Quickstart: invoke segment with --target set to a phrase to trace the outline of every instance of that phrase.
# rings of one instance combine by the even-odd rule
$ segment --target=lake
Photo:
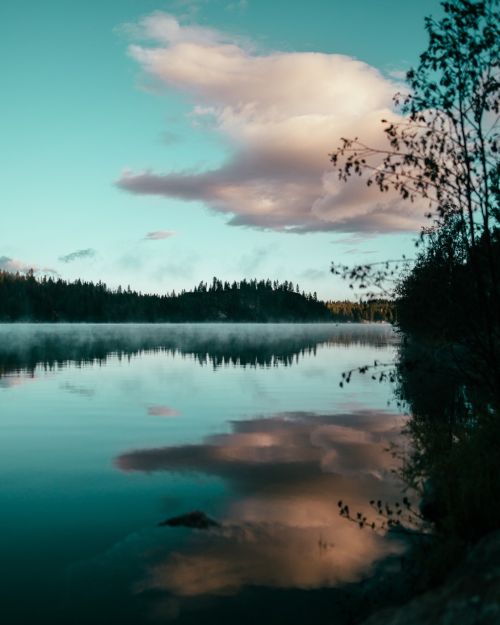
[[[334,622],[339,608],[334,589],[365,577],[379,559],[402,548],[397,540],[386,538],[339,517],[338,499],[348,503],[352,511],[367,511],[370,499],[397,499],[401,489],[393,472],[395,460],[387,448],[400,441],[404,419],[397,409],[389,382],[372,381],[370,374],[356,374],[341,388],[341,373],[376,361],[390,363],[394,357],[398,339],[390,326],[381,324],[309,324],[91,325],[0,324],[0,531],[2,621],[9,625],[20,623],[166,623],[311,624]],[[211,530],[158,526],[165,519],[199,509],[218,522]]]

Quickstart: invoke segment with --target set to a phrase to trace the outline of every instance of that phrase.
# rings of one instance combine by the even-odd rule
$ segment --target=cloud
[[[309,268],[303,271],[302,271],[300,275],[300,279],[313,280],[320,280],[325,278],[330,273],[326,270],[321,270],[314,268]]]
[[[59,259],[61,262],[68,263],[78,260],[89,258],[93,258],[96,254],[95,250],[91,248],[86,248],[88,249],[83,249],[72,252],[66,255],[60,256]]]
[[[13,273],[27,273],[29,270],[38,271],[38,267],[33,264],[28,264],[22,261],[5,256],[0,256],[0,270],[1,270]]]
[[[154,270],[153,274],[154,280],[163,281],[172,278],[193,279],[195,268],[199,265],[200,256],[195,251],[181,255],[177,254],[161,264]]]
[[[362,255],[368,255],[372,254],[377,253],[377,250],[364,250],[362,251],[357,248],[352,248],[347,250],[343,253],[346,255],[353,255],[357,254]]]
[[[36,264],[26,262],[6,256],[0,256],[0,270],[12,273],[19,273],[23,274],[27,273],[31,270],[38,275],[46,275],[59,276],[60,274],[54,269],[46,267],[39,268]]]
[[[36,273],[43,275],[50,275],[54,277],[59,277],[60,273],[56,270],[48,267],[44,267],[44,268],[39,269]]]
[[[145,257],[136,251],[132,250],[125,253],[118,257],[116,261],[116,265],[120,270],[124,270],[128,271],[137,272],[145,270],[146,265],[146,261]]]
[[[181,415],[178,411],[168,406],[162,405],[154,405],[148,407],[147,411],[147,415],[154,416],[175,417]]]
[[[273,252],[277,253],[276,246],[268,245],[263,245],[254,248],[243,255],[238,262],[238,269],[246,276],[253,275],[262,265],[265,261]]]
[[[144,239],[147,240],[160,240],[169,238],[175,235],[175,232],[171,231],[165,231],[155,231],[149,232],[145,235]]]
[[[148,75],[171,88],[187,94],[195,104],[190,117],[204,121],[232,147],[232,153],[221,166],[208,170],[125,172],[116,184],[131,193],[153,195],[204,202],[215,211],[228,215],[228,224],[295,232],[317,231],[372,232],[415,231],[422,222],[423,209],[415,204],[406,204],[394,193],[381,194],[375,187],[368,188],[358,179],[340,182],[329,161],[328,154],[337,147],[342,136],[357,137],[374,146],[386,146],[380,120],[397,118],[391,109],[395,84],[371,66],[348,56],[309,52],[256,54],[249,45],[212,29],[183,25],[171,15],[156,12],[139,23],[142,34],[151,45],[130,45],[129,53]]]
[[[374,237],[368,233],[356,233],[349,236],[343,236],[331,242],[335,244],[348,245],[356,245],[365,242]]]

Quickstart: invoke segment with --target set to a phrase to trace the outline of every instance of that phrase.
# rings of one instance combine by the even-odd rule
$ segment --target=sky
[[[23,271],[30,268],[71,280],[79,278],[159,293],[189,288],[214,276],[229,281],[253,277],[289,280],[327,300],[350,297],[348,286],[329,272],[331,262],[350,264],[373,262],[413,254],[413,242],[423,221],[424,209],[356,181],[339,183],[328,157],[343,136],[359,137],[374,145],[383,145],[381,118],[393,118],[392,95],[403,87],[404,74],[426,47],[424,16],[440,14],[440,1],[402,2],[398,0],[311,0],[307,2],[272,0],[89,0],[84,2],[61,0],[2,0],[0,11],[0,52],[3,60],[0,129],[2,137],[0,203],[0,269]]]

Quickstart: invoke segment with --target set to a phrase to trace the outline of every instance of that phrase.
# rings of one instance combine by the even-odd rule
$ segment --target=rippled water
[[[0,536],[2,612],[6,623],[257,623],[333,623],[337,608],[330,588],[362,578],[379,558],[400,546],[339,517],[337,500],[348,501],[352,510],[365,510],[370,499],[395,497],[400,491],[392,472],[394,460],[386,448],[399,440],[402,420],[391,400],[391,388],[358,374],[341,389],[341,372],[376,361],[391,362],[397,339],[387,325],[19,325],[0,325]],[[220,523],[209,531],[157,526],[163,519],[200,509]]]

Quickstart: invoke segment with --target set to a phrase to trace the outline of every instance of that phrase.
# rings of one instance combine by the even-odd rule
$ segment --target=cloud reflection
[[[232,488],[234,496],[224,513],[221,528],[204,534],[193,532],[186,547],[168,556],[152,569],[142,588],[165,590],[178,596],[215,595],[233,594],[245,586],[257,586],[307,588],[330,586],[359,579],[376,560],[389,552],[398,550],[400,545],[356,526],[339,517],[337,500],[347,500],[352,510],[365,510],[371,498],[393,499],[399,495],[400,487],[392,472],[395,462],[386,447],[400,438],[402,418],[388,413],[363,411],[355,413],[324,415],[305,413],[288,413],[232,423],[232,432],[209,437],[200,444],[131,451],[118,457],[115,464],[123,471],[142,471],[195,472],[224,478]]]
[[[168,406],[162,405],[153,405],[148,407],[147,411],[148,415],[154,416],[175,417],[180,415],[180,412]]]

